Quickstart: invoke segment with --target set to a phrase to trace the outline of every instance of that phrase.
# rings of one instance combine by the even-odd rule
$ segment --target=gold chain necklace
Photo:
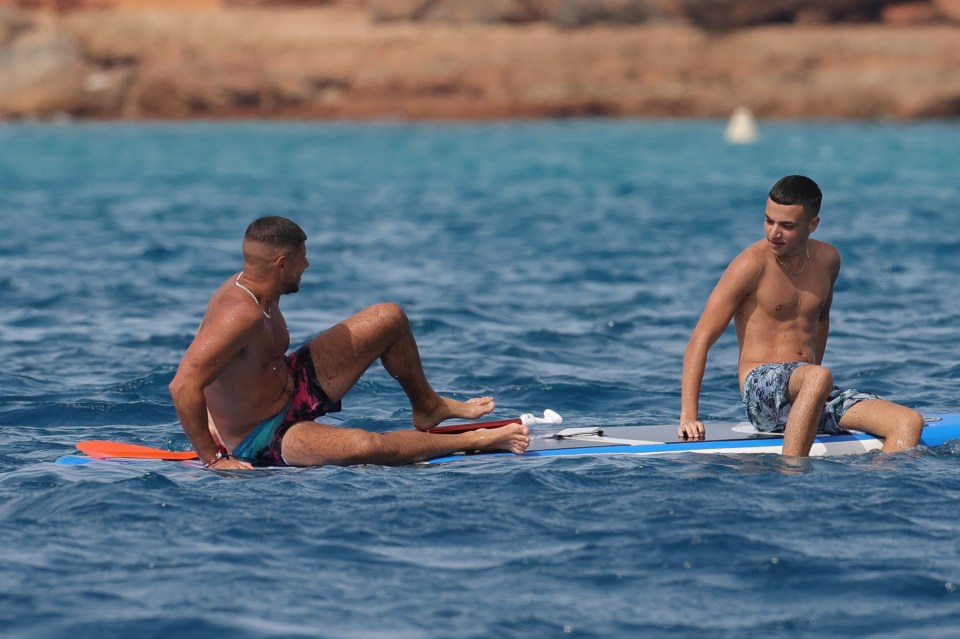
[[[260,308],[260,302],[256,295],[248,288],[240,283],[240,279],[243,275],[243,271],[241,271],[237,278],[235,282],[236,285],[248,293],[253,299]],[[260,310],[267,319],[272,319],[270,312],[261,308]]]
[[[792,270],[781,260],[779,256],[775,255],[776,260],[785,271],[792,276],[797,276],[803,273],[807,264],[810,259],[810,255],[808,245],[804,245],[805,256],[803,261],[797,270]]]

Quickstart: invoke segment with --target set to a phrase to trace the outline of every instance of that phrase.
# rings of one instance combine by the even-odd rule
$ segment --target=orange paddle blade
[[[100,459],[119,458],[153,459],[164,460],[188,460],[197,459],[197,454],[193,451],[179,452],[126,443],[97,440],[81,441],[76,444],[77,449],[91,457]]]

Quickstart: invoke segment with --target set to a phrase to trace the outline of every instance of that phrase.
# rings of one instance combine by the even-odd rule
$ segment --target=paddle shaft
[[[89,440],[76,443],[76,448],[90,457],[101,459],[117,458],[134,459],[179,460],[191,460],[199,458],[194,451],[172,451],[151,447],[132,444],[99,440]],[[436,434],[451,434],[462,433],[483,428],[495,428],[521,422],[519,418],[514,419],[479,423],[461,424],[435,428],[427,431]]]
[[[199,458],[194,451],[172,451],[139,445],[99,440],[80,441],[75,445],[80,451],[91,457],[102,459],[115,458],[171,460],[191,460]],[[497,428],[509,425],[526,423],[531,426],[560,423],[561,418],[551,411],[546,411],[543,418],[527,415],[516,418],[494,421],[477,422],[435,427],[425,432],[436,434],[457,434],[482,429]]]

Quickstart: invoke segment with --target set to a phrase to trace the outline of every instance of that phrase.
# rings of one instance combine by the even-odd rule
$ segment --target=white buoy
[[[726,139],[729,143],[736,144],[747,144],[755,142],[758,135],[754,117],[751,111],[746,107],[741,106],[736,108],[728,123],[725,134]]]

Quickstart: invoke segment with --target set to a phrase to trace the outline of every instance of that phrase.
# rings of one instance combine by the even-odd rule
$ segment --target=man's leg
[[[784,433],[783,456],[808,456],[817,432],[826,400],[832,388],[833,382],[832,374],[827,368],[817,365],[804,365],[797,368],[790,377],[788,384],[787,397],[792,404],[787,420]]]
[[[870,399],[859,402],[847,410],[839,422],[842,428],[865,432],[884,438],[883,452],[894,452],[918,446],[923,428],[923,416],[915,410],[881,399]]]
[[[426,430],[449,418],[475,419],[493,410],[495,404],[492,398],[484,397],[461,402],[439,396],[430,385],[423,370],[418,349],[406,315],[400,307],[391,303],[381,303],[362,310],[312,340],[310,344],[310,351],[320,385],[333,401],[341,399],[353,386],[370,365],[379,358],[387,372],[397,380],[409,398],[413,412],[413,425],[420,430]]]
[[[414,463],[466,450],[507,451],[522,454],[529,445],[529,432],[526,426],[514,424],[494,429],[484,429],[458,434],[435,434],[406,430],[377,433],[351,428],[341,428],[310,422],[300,422],[291,427],[284,436],[282,442],[282,457],[290,466],[352,465],[365,464],[398,465]]]

